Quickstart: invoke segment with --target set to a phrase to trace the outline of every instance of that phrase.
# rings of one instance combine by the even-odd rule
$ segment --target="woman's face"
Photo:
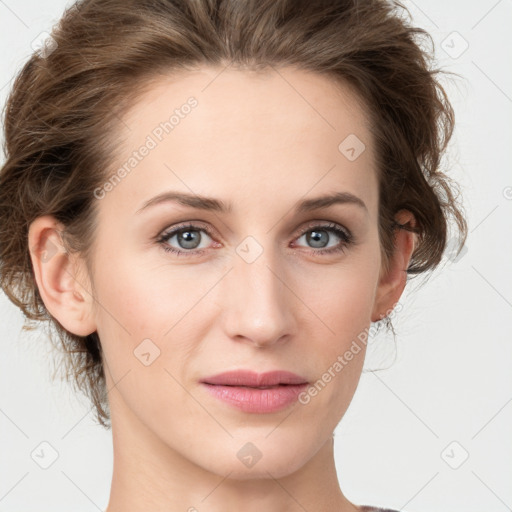
[[[125,116],[114,172],[126,164],[121,180],[97,190],[99,221],[94,258],[95,322],[104,352],[114,432],[129,431],[163,453],[180,457],[217,474],[241,479],[267,475],[282,476],[300,468],[328,442],[353,397],[363,366],[365,344],[356,340],[383,311],[374,310],[381,262],[378,234],[378,189],[372,141],[360,105],[348,89],[343,90],[324,77],[289,68],[260,75],[249,71],[206,69],[160,80]],[[238,369],[261,373],[279,370],[292,372],[311,384],[322,381],[315,394],[302,387],[263,390],[216,387],[201,382],[208,377]],[[299,208],[313,199],[337,194],[339,201]],[[187,199],[151,201],[162,194],[183,194]],[[289,400],[293,392],[302,391],[301,400]]]

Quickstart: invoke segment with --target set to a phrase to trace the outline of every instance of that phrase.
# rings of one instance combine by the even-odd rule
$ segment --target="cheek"
[[[163,260],[154,261],[146,259],[135,253],[129,257],[118,256],[114,262],[104,258],[95,277],[98,299],[104,308],[100,308],[100,316],[105,325],[114,323],[117,330],[121,329],[125,336],[135,336],[141,334],[145,337],[160,335],[170,329],[176,321],[186,313],[187,305],[199,294],[198,280],[190,279],[190,272],[185,276],[184,267],[174,269]],[[127,248],[125,253],[134,249]]]
[[[186,314],[191,302],[182,292],[177,294],[172,282],[157,278],[158,271],[149,272],[139,266],[135,273],[130,266],[119,261],[98,276],[97,296],[101,304],[98,321],[98,331],[104,354],[107,388],[113,390],[109,395],[112,410],[122,416],[134,414],[146,425],[163,420],[164,410],[172,406],[183,412],[192,407],[177,382],[183,382],[181,370],[185,365],[188,348],[185,343],[192,343],[184,334],[184,326],[189,324]],[[160,274],[166,273],[161,269]]]
[[[323,420],[328,422],[330,415],[342,415],[348,406],[357,387],[363,367],[379,269],[379,259],[361,257],[352,265],[340,266],[328,276],[320,271],[316,277],[317,286],[303,285],[301,294],[309,299],[305,302],[309,309],[303,321],[301,330],[309,334],[305,337],[314,343],[314,349],[308,353],[316,362],[316,387],[318,394],[314,390],[310,398]],[[306,352],[308,348],[307,344],[301,349]]]
[[[310,322],[316,322],[329,340],[327,347],[339,349],[353,338],[370,325],[378,277],[378,259],[351,258],[353,262],[343,262],[328,269],[317,269],[316,274],[311,274],[307,281],[301,279],[297,280],[298,294],[310,311],[306,314]]]
[[[150,382],[158,371],[161,379],[164,369],[168,369],[178,380],[182,380],[187,358],[205,336],[204,329],[214,321],[219,306],[212,304],[212,297],[207,292],[215,283],[215,276],[199,277],[197,270],[182,267],[172,268],[160,262],[156,265],[135,264],[128,260],[119,259],[112,265],[106,261],[95,277],[98,300],[100,304],[97,316],[98,332],[112,378],[115,382],[130,370],[132,379],[137,375],[141,382]]]
[[[114,380],[118,379],[128,371],[143,366],[137,356],[137,349],[143,342],[151,348],[144,340],[156,338],[158,334],[164,327],[168,330],[171,324],[171,315],[165,317],[167,321],[165,326],[158,324],[162,319],[161,311],[168,302],[167,297],[162,296],[162,290],[147,279],[147,275],[141,269],[126,262],[119,256],[115,262],[104,261],[102,266],[98,265],[99,270],[95,276],[97,296],[99,304],[97,316],[98,332],[110,371]],[[153,358],[156,350],[153,348]]]

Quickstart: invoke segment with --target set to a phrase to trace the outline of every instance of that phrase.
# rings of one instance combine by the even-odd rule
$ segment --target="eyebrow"
[[[158,204],[170,202],[176,202],[182,205],[198,209],[223,213],[231,213],[233,209],[231,203],[227,203],[219,199],[180,192],[168,191],[160,194],[146,201],[136,212],[136,215]],[[363,200],[349,192],[336,192],[330,194],[303,200],[299,202],[295,205],[295,213],[302,213],[323,208],[327,208],[336,204],[350,204],[358,206],[368,212],[366,205]]]

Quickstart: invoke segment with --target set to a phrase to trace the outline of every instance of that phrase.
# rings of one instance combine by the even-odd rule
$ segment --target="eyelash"
[[[156,237],[156,242],[161,246],[164,251],[176,254],[178,256],[182,256],[186,257],[193,256],[197,256],[203,254],[208,249],[203,249],[179,250],[172,247],[167,244],[168,240],[180,232],[193,231],[205,231],[209,237],[213,238],[213,234],[208,228],[194,224],[189,223],[187,224],[178,226],[169,231],[166,231]],[[326,249],[312,249],[308,252],[321,255],[328,254],[342,253],[354,242],[352,234],[347,230],[341,229],[337,224],[331,223],[323,225],[310,225],[300,232],[297,238],[301,237],[305,234],[312,231],[321,230],[330,231],[334,233],[342,240],[337,247]]]

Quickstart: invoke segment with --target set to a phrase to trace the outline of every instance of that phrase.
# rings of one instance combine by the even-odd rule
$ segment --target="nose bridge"
[[[284,273],[284,266],[272,244],[270,235],[261,241],[252,236],[248,236],[236,247],[233,262],[233,268],[227,277],[227,289],[229,309],[227,313],[227,328],[231,337],[241,336],[258,345],[267,345],[275,343],[285,335],[291,333],[293,315],[291,310],[293,306],[291,294],[286,285],[286,277]]]

